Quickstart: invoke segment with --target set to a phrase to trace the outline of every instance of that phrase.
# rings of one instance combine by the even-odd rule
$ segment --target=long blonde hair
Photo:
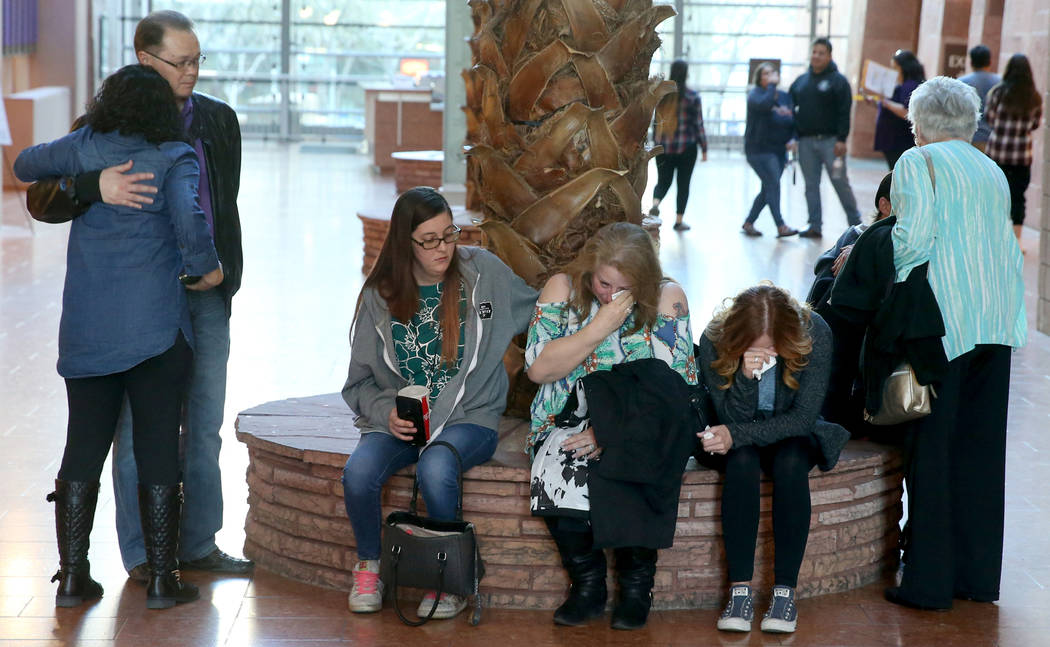
[[[632,333],[655,324],[658,310],[661,285],[664,279],[652,239],[646,231],[637,225],[625,222],[609,223],[597,231],[585,244],[574,261],[564,269],[574,289],[568,305],[581,319],[588,314],[595,297],[591,288],[593,275],[598,268],[604,265],[611,266],[621,273],[631,284],[631,292],[635,300],[634,324],[628,332]]]
[[[798,302],[786,291],[769,282],[764,282],[743,291],[716,313],[704,334],[713,342],[717,357],[710,365],[727,382],[717,388],[725,390],[731,387],[745,350],[760,336],[767,333],[772,339],[779,358],[784,361],[783,383],[791,389],[797,389],[799,384],[796,376],[808,365],[808,357],[812,351],[812,338],[809,333],[810,311],[807,305]]]

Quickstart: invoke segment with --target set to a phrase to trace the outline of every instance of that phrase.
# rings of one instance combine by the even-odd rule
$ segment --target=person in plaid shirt
[[[655,143],[664,147],[663,153],[656,156],[658,179],[654,192],[653,206],[648,213],[652,216],[659,216],[659,205],[666,194],[677,170],[676,220],[674,226],[675,231],[689,230],[690,226],[682,222],[688,198],[691,175],[696,162],[699,148],[702,153],[702,161],[707,161],[707,142],[702,113],[702,105],[699,95],[685,86],[688,64],[683,59],[672,62],[670,77],[678,85],[678,117],[676,130],[671,137],[654,137]]]
[[[1032,148],[1032,133],[1039,127],[1042,116],[1042,99],[1035,86],[1030,64],[1026,56],[1022,54],[1014,54],[1008,62],[1001,82],[991,89],[986,100],[985,116],[991,130],[986,152],[999,166],[1007,177],[1011,199],[1010,213],[1016,237],[1020,240],[1022,226],[1025,216],[1025,192],[1031,180]]]

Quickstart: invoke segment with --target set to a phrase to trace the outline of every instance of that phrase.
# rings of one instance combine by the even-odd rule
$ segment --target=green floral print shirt
[[[698,384],[689,314],[678,317],[659,314],[652,328],[643,327],[632,333],[626,332],[634,326],[634,315],[632,311],[621,327],[601,342],[583,362],[563,378],[540,386],[531,406],[531,426],[527,441],[526,451],[532,456],[534,448],[543,442],[553,427],[554,416],[562,410],[576,381],[585,375],[599,370],[608,370],[614,365],[640,359],[655,358],[662,359],[692,385]],[[526,367],[531,366],[548,342],[574,334],[592,320],[601,305],[595,300],[587,317],[581,321],[567,303],[538,303],[529,327],[525,357]]]
[[[460,331],[456,362],[447,365],[442,358],[442,338],[440,324],[440,308],[443,283],[430,286],[419,286],[419,307],[408,323],[392,318],[391,323],[395,350],[400,374],[412,384],[425,386],[429,389],[431,400],[437,399],[443,387],[458,373],[463,355],[465,334],[463,326],[466,296],[461,284],[460,289]]]

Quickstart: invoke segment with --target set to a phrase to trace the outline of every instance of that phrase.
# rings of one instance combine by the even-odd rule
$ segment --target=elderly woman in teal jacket
[[[928,261],[928,280],[944,320],[943,346],[949,363],[942,380],[934,385],[937,395],[930,415],[915,422],[906,437],[910,538],[906,538],[906,561],[900,586],[885,591],[890,602],[919,608],[950,609],[953,598],[990,602],[998,599],[1003,541],[1006,431],[1011,351],[1027,341],[1021,253],[1011,230],[1009,188],[1004,174],[993,161],[969,144],[978,122],[981,101],[970,86],[948,77],[937,77],[919,86],[910,97],[909,116],[918,147],[906,151],[896,164],[890,199],[897,219],[892,235],[897,282],[905,280],[913,269]]]

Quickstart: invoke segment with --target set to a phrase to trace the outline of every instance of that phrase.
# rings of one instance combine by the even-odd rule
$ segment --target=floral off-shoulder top
[[[634,326],[633,312],[620,328],[601,342],[584,361],[566,376],[553,382],[540,385],[531,407],[531,426],[525,450],[532,457],[534,449],[544,441],[554,426],[554,416],[562,410],[576,381],[585,375],[602,370],[608,370],[614,365],[641,359],[656,358],[664,361],[691,385],[698,383],[689,315],[675,317],[659,313],[652,328],[643,327],[632,333],[626,332]],[[525,356],[525,367],[531,366],[548,342],[574,334],[592,320],[601,305],[595,299],[587,316],[581,321],[567,302],[537,303],[529,328]]]

